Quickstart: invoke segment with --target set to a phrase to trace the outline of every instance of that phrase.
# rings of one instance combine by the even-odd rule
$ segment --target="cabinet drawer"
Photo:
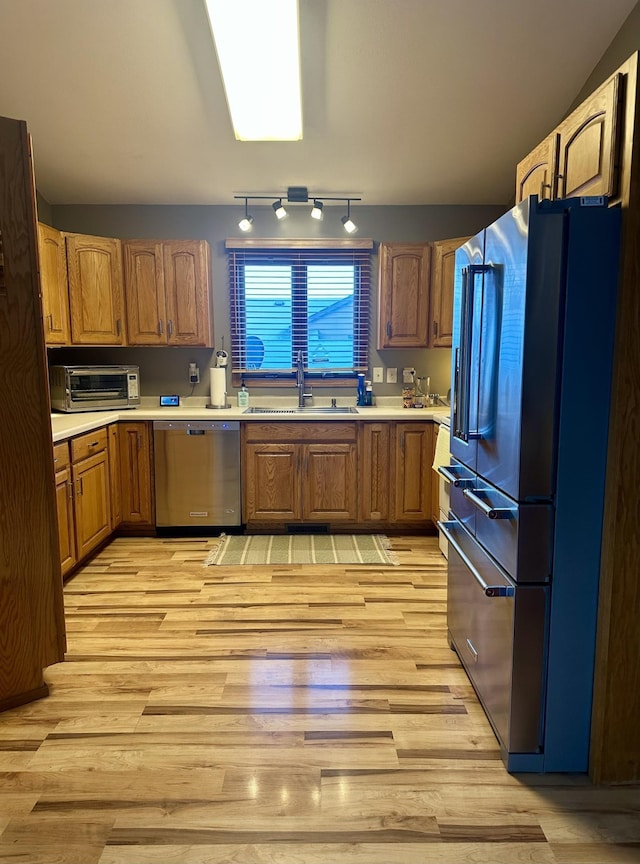
[[[69,446],[67,440],[66,441],[54,444],[53,450],[54,470],[57,472],[69,467],[70,463]]]
[[[293,423],[283,422],[246,422],[245,442],[264,442],[297,441],[322,442],[326,441],[335,442],[356,442],[356,422],[333,422],[297,422]]]
[[[71,459],[74,464],[87,457],[105,450],[107,446],[107,431],[105,427],[77,437],[71,440]]]

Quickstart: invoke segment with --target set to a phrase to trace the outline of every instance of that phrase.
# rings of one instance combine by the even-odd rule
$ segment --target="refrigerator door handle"
[[[455,399],[453,416],[454,436],[466,442],[480,437],[477,430],[470,431],[470,391],[472,360],[473,316],[475,299],[476,275],[484,273],[490,268],[485,265],[472,265],[462,268],[462,289],[461,304],[462,310],[461,331],[461,346],[456,348],[455,361]]]
[[[473,485],[474,480],[461,478],[457,476],[450,470],[452,466],[438,466],[437,472],[445,478],[450,483],[457,488]]]
[[[508,508],[496,508],[492,507],[485,501],[476,494],[476,490],[469,488],[463,488],[463,495],[478,509],[486,516],[490,519],[509,519],[512,515],[512,511]]]
[[[444,522],[438,521],[437,526],[442,532],[446,539],[451,544],[483,591],[485,595],[490,598],[501,597],[509,597],[514,596],[515,590],[513,586],[509,585],[488,585],[456,540],[450,529],[456,527],[458,523],[452,521]]]

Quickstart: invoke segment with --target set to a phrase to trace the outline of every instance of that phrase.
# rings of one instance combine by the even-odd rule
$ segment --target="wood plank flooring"
[[[640,788],[595,788],[584,776],[506,774],[494,736],[466,676],[446,641],[446,566],[434,538],[392,538],[402,566],[385,568],[356,566],[202,567],[213,539],[118,538],[66,584],[68,660],[47,670],[50,698],[0,714],[0,863],[41,864],[366,864],[535,862],[542,864],[617,864],[640,861]]]

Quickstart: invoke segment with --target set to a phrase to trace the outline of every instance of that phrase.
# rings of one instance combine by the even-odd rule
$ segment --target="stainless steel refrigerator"
[[[542,203],[533,195],[462,246],[456,254],[452,359],[451,464],[440,471],[451,481],[450,514],[442,528],[449,542],[447,617],[450,643],[464,666],[498,738],[509,771],[587,771],[588,764],[602,524],[620,234],[620,211],[599,197]]]

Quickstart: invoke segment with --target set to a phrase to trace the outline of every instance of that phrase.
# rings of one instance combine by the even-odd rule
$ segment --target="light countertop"
[[[346,421],[357,422],[365,420],[436,421],[450,414],[447,407],[428,407],[420,409],[406,409],[401,406],[401,397],[388,397],[372,407],[359,407],[356,414],[326,414],[315,412],[311,406],[303,413],[288,414],[268,413],[245,413],[246,408],[239,408],[234,404],[228,409],[206,409],[206,399],[197,397],[185,398],[179,407],[159,407],[157,397],[144,397],[141,406],[134,409],[124,410],[84,412],[74,414],[52,413],[53,442],[57,442],[104,426],[116,421],[161,420],[198,420],[203,421],[234,420],[268,422],[284,421],[288,422],[309,421],[340,422]],[[253,397],[250,404],[255,407],[264,406],[283,410],[295,407],[295,401],[289,398]],[[313,407],[326,407],[330,401],[318,399],[319,404]],[[348,405],[348,400],[338,400],[340,405]]]

